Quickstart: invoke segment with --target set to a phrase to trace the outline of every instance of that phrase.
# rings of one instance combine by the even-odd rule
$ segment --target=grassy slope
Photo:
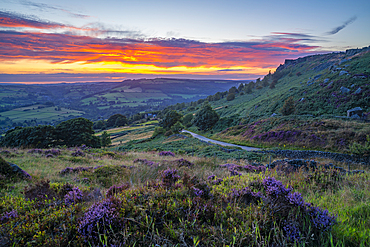
[[[346,110],[356,107],[361,107],[365,113],[370,112],[370,76],[364,79],[354,76],[359,73],[370,75],[370,52],[366,51],[352,56],[347,56],[343,53],[337,53],[313,56],[306,58],[302,61],[285,67],[280,71],[284,76],[279,80],[274,89],[267,87],[260,89],[254,89],[252,94],[237,95],[233,101],[228,101],[224,98],[220,100],[209,102],[221,117],[221,121],[215,126],[213,130],[204,134],[220,140],[247,145],[266,147],[289,146],[290,148],[311,149],[346,152],[348,146],[355,142],[365,143],[366,135],[370,135],[369,125],[353,120],[341,119],[336,116],[346,116]],[[282,116],[280,112],[285,100],[292,96],[294,100],[296,109],[295,114],[287,117]],[[340,87],[348,87],[352,91],[347,94],[341,94]],[[350,75],[340,75],[340,71],[348,71]],[[361,93],[353,94],[360,87]],[[334,67],[341,67],[343,70],[335,70]],[[277,116],[269,118],[274,112]],[[260,119],[268,119],[260,123]],[[282,136],[281,131],[285,132]]]

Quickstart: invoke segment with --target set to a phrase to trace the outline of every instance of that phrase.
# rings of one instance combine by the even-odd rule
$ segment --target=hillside
[[[263,147],[288,147],[293,148],[348,152],[348,147],[355,142],[364,143],[370,132],[369,124],[364,121],[370,117],[370,47],[361,49],[349,50],[342,52],[310,56],[293,60],[286,60],[284,64],[279,66],[274,73],[266,75],[262,80],[258,80],[254,83],[242,85],[229,91],[228,95],[235,94],[235,99],[228,99],[227,94],[218,94],[222,97],[211,96],[207,97],[207,101],[220,116],[220,120],[216,124],[213,129],[203,134],[217,139],[239,144]],[[292,97],[295,110],[292,114],[284,115],[280,112],[286,100]],[[362,121],[354,118],[347,118],[347,111],[358,106],[363,110]],[[182,111],[184,115],[188,113],[196,113],[200,106],[194,102]]]
[[[306,115],[308,114],[316,116],[324,115],[341,116],[346,116],[347,110],[356,107],[360,107],[366,112],[370,112],[370,48],[363,48],[365,49],[351,50],[345,52],[317,55],[301,58],[294,60],[286,60],[285,64],[279,66],[274,74],[265,76],[270,86],[274,79],[278,79],[273,90],[268,86],[258,89],[258,84],[254,87],[251,94],[237,95],[236,99],[228,102],[225,98],[219,101],[214,101],[210,102],[214,108],[221,107],[217,111],[221,117],[229,117],[235,115],[244,118],[253,118],[268,117],[273,113],[278,114],[283,105],[285,100],[292,96],[296,104],[296,115]],[[346,89],[343,89],[348,87],[349,91],[345,93]]]

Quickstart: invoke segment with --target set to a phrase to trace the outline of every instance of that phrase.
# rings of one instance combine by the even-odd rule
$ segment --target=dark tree
[[[56,126],[56,140],[59,145],[65,145],[70,147],[73,146],[79,146],[84,144],[91,147],[100,147],[100,141],[98,137],[94,136],[94,132],[92,128],[93,122],[84,118],[74,118],[76,119],[71,119],[61,123]]]
[[[166,129],[168,129],[170,128],[177,122],[182,118],[182,115],[176,111],[175,110],[171,110],[167,112],[160,123],[158,124],[162,127]]]
[[[275,81],[271,81],[273,82],[269,85],[270,90],[271,89],[275,88],[275,86],[277,82],[278,81],[273,80]]]
[[[293,98],[294,97],[289,97],[284,103],[284,104],[280,111],[283,115],[290,115],[294,113],[295,111],[295,104]]]
[[[104,131],[102,134],[100,140],[101,138],[101,146],[105,147],[110,145],[112,143],[111,140],[110,135],[106,132],[108,131]]]
[[[117,122],[120,124],[123,123],[125,124],[119,126],[123,126],[126,125],[128,121],[126,117],[127,116],[125,116],[121,114],[115,114],[111,116],[110,116],[108,120],[107,121],[106,125],[109,129],[109,127],[114,127],[116,126],[116,122],[119,118],[121,119]]]
[[[46,148],[55,144],[55,129],[53,126],[45,125],[38,125],[40,126],[23,128],[21,127],[17,127],[11,130],[7,131],[5,135],[1,140],[1,146],[12,147],[27,147],[42,148]]]
[[[102,120],[98,120],[100,121],[95,122],[93,126],[94,129],[105,129],[106,127],[106,122]]]
[[[114,126],[117,127],[121,127],[127,125],[128,121],[128,119],[124,116],[120,116],[116,119],[115,124]]]
[[[234,86],[230,88],[228,92],[230,93],[228,94],[235,93],[233,94],[238,93],[238,89]]]
[[[191,113],[186,114],[182,119],[181,119],[184,126],[186,127],[190,127],[192,124],[191,122],[193,118],[193,114]]]
[[[216,124],[219,119],[219,115],[213,110],[209,104],[206,104],[198,111],[193,120],[193,124],[202,130],[206,130],[211,128]]]
[[[227,101],[231,101],[235,99],[235,94],[233,93],[229,93],[227,96]]]

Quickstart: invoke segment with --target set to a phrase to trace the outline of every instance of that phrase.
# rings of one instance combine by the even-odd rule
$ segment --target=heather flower
[[[236,199],[241,201],[242,202],[248,204],[261,202],[262,196],[261,192],[253,192],[249,187],[245,187],[244,189],[238,190],[233,189],[231,193],[230,192],[229,197],[231,200],[235,200]]]
[[[177,170],[175,169],[170,169],[170,168],[168,169],[163,171],[162,174],[162,183],[164,186],[168,188],[173,186],[180,178],[181,177],[177,174]]]
[[[308,212],[311,219],[311,221],[318,230],[322,231],[326,231],[330,230],[332,226],[336,223],[336,217],[331,215],[330,214],[328,210],[321,210],[320,208],[311,206],[312,205],[306,204],[307,208],[307,212]]]
[[[231,171],[230,169],[230,176],[240,176],[243,175],[236,170],[237,169],[232,169]]]
[[[192,189],[194,194],[197,196],[201,197],[204,193],[204,191],[194,187]]]
[[[66,194],[64,198],[66,206],[67,205],[69,205],[74,204],[79,202],[83,199],[83,195],[81,191],[78,187],[74,187],[73,189]]]
[[[84,154],[81,150],[78,150],[70,154],[75,157],[81,156],[81,157],[85,156],[85,152]]]
[[[117,199],[110,197],[110,198],[94,204],[87,211],[82,218],[78,227],[78,232],[87,240],[96,243],[99,241],[99,234],[108,234],[111,230],[123,228],[123,219],[119,218],[118,214],[120,206],[120,201]]]
[[[113,196],[117,193],[119,193],[129,188],[131,184],[127,183],[125,184],[124,184],[120,186],[118,186],[114,185],[109,188],[106,194],[107,197]]]
[[[182,159],[175,160],[171,162],[179,166],[180,167],[184,166],[189,167],[191,167],[195,165],[191,162],[185,159],[181,158]]]
[[[285,196],[292,190],[289,188],[285,188],[281,181],[279,181],[274,178],[268,177],[263,180],[263,184],[265,188],[266,194],[271,197],[276,198],[281,195]]]
[[[43,152],[43,150],[41,149],[32,149],[27,152],[30,153],[35,154],[33,153],[42,154]]]
[[[47,158],[53,158],[54,156],[54,155],[50,153],[45,156]]]
[[[159,165],[159,163],[156,163],[152,161],[150,161],[146,159],[140,159],[138,158],[134,160],[133,163],[140,163],[144,165],[151,166]]]
[[[170,156],[175,157],[175,154],[170,151],[161,151],[159,154],[159,156]]]
[[[305,204],[304,200],[300,193],[295,192],[293,193],[289,193],[287,196],[287,198],[291,204],[302,207],[302,206],[306,205]]]
[[[9,212],[5,212],[0,218],[0,222],[2,223],[6,223],[8,220],[13,219],[18,217],[18,212],[15,210],[13,210]]]
[[[283,228],[285,232],[285,236],[291,241],[295,242],[300,240],[301,238],[301,233],[299,229],[296,225],[291,222],[288,222],[286,219],[283,223]]]
[[[43,152],[47,155],[50,154],[54,156],[60,155],[61,154],[60,150],[56,149],[52,149],[50,150],[46,150]]]

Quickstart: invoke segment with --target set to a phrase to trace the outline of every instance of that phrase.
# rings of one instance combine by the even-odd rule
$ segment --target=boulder
[[[360,94],[362,91],[363,90],[359,87],[354,93],[355,94]]]
[[[346,71],[342,70],[341,72],[340,70],[339,76],[345,75],[349,75],[350,74]]]
[[[363,116],[363,112],[362,108],[358,107],[355,107],[355,108],[348,110],[347,111],[347,117],[357,118],[361,118]]]
[[[278,114],[274,113],[269,117],[273,117],[277,115]]]
[[[4,176],[6,178],[4,179],[12,178],[31,179],[32,177],[26,172],[16,165],[6,161],[0,156],[0,175]]]
[[[325,78],[327,79],[324,79],[324,83],[327,83],[329,80],[329,78]]]
[[[343,94],[349,93],[350,91],[351,90],[347,88],[342,86],[340,89]]]

